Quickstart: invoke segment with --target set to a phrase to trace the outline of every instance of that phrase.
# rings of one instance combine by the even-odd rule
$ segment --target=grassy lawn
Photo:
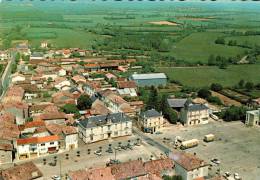
[[[93,42],[94,41],[98,39],[102,38],[102,36],[98,36],[89,32],[81,30],[61,28],[28,28],[23,30],[26,32],[26,36],[29,40],[31,44],[35,47],[35,46],[39,47],[41,41],[44,40],[49,40],[55,47],[60,48],[73,47],[86,48],[90,48]]]
[[[236,84],[242,79],[246,81],[251,81],[255,83],[259,83],[260,81],[260,77],[256,73],[260,71],[260,67],[259,63],[254,65],[238,65],[228,66],[228,68],[224,70],[217,67],[211,67],[179,68],[157,68],[156,70],[159,72],[163,72],[167,74],[170,79],[177,80],[184,84],[185,85],[195,87],[209,86],[212,83],[219,83],[223,85],[224,86],[232,86]]]
[[[260,45],[260,35],[254,35],[256,36],[251,35],[253,36],[233,36],[225,38],[226,42],[228,42],[230,40],[236,40],[237,42],[237,44],[242,45],[248,45],[252,47],[257,44]]]
[[[203,62],[207,62],[209,57],[211,54],[215,55],[219,55],[227,57],[233,57],[244,52],[246,49],[238,47],[232,47],[221,45],[215,44],[215,40],[219,37],[224,35],[223,33],[211,32],[201,32],[199,33],[194,33],[183,39],[174,46],[177,46],[173,49],[171,53],[178,59],[182,59],[191,62],[197,62],[199,61]]]

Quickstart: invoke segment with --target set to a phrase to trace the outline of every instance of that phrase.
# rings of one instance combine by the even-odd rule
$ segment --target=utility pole
[[[59,160],[60,170],[60,178],[62,178],[61,167],[61,159]]]
[[[116,159],[116,149],[114,147],[115,153],[115,161]]]

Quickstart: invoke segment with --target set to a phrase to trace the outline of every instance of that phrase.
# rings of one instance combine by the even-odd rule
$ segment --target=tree
[[[11,69],[11,73],[15,73],[17,70],[17,64],[12,64]]]
[[[201,98],[207,99],[211,96],[211,92],[206,88],[203,88],[198,91],[198,96]]]
[[[211,90],[218,92],[222,90],[223,88],[221,84],[216,83],[212,83],[211,86]]]
[[[216,96],[211,96],[207,98],[207,101],[218,105],[222,105],[223,104],[221,100]]]
[[[246,116],[246,111],[248,110],[244,107],[242,107],[232,106],[227,109],[221,112],[220,117],[221,115],[221,119],[222,117],[224,121],[232,121],[241,120],[245,120]]]
[[[243,79],[239,81],[238,86],[239,88],[243,88],[245,83],[245,81]]]
[[[43,94],[43,98],[47,98],[51,97],[51,96],[48,92],[44,92]]]
[[[173,108],[168,107],[166,111],[166,114],[165,114],[170,123],[175,124],[177,123],[178,119],[178,117],[177,112],[172,109]]]
[[[229,40],[228,43],[229,46],[236,46],[237,45],[237,41],[235,40]]]
[[[154,109],[159,109],[159,100],[158,93],[157,89],[153,86],[151,86],[149,99],[148,100],[146,108],[148,110],[153,108]]]
[[[92,104],[92,102],[89,96],[84,94],[80,96],[77,101],[77,107],[79,110],[83,110],[90,109]]]
[[[254,87],[254,84],[251,82],[247,82],[245,85],[245,87],[247,91],[251,91]]]
[[[208,59],[208,65],[211,66],[216,65],[217,64],[216,59],[214,55],[210,55]]]
[[[182,177],[179,175],[170,176],[168,175],[163,175],[162,179],[163,177],[163,180],[182,180]]]
[[[225,39],[222,37],[218,37],[215,41],[216,44],[225,44]]]
[[[16,53],[15,58],[15,62],[18,63],[19,62],[21,57],[20,53]]]
[[[248,55],[247,59],[250,65],[251,64],[255,64],[257,60],[257,57],[253,55]]]
[[[159,106],[157,110],[159,111],[163,111],[162,112],[164,115],[167,108],[168,108],[167,97],[168,97],[167,94],[163,94],[160,100]]]
[[[67,104],[65,105],[61,108],[63,111],[64,112],[67,114],[73,114],[77,117],[81,116],[80,115],[79,110],[75,104]]]

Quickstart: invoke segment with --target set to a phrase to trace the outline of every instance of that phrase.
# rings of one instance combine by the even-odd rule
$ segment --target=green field
[[[260,64],[255,64],[257,65],[238,65],[230,66],[226,69],[225,70],[217,68],[218,67],[198,67],[176,68],[157,68],[156,70],[160,72],[163,72],[167,74],[170,80],[176,80],[180,82],[184,85],[190,86],[193,87],[199,87],[208,86],[212,83],[219,83],[223,85],[224,86],[232,86],[236,84],[242,79],[256,83],[260,83],[260,76],[255,75],[260,71]]]
[[[172,50],[172,54],[178,59],[182,59],[191,62],[207,62],[208,59],[211,54],[216,56],[219,55],[227,57],[233,57],[244,52],[245,48],[236,47],[232,47],[223,45],[215,44],[215,40],[219,37],[224,36],[224,34],[223,33],[211,32],[201,32],[199,33],[194,33],[183,39],[175,45],[177,47]]]
[[[157,71],[166,72],[170,78],[181,81],[183,84],[196,87],[209,85],[213,82],[218,82],[226,86],[231,86],[237,83],[241,79],[249,80],[255,82],[260,82],[260,78],[256,74],[260,69],[259,63],[254,61],[255,65],[230,65],[237,63],[233,60],[239,60],[250,53],[255,45],[260,45],[260,35],[244,35],[248,31],[260,33],[260,3],[209,3],[161,2],[159,8],[157,3],[145,2],[87,2],[84,0],[79,0],[73,3],[61,2],[54,2],[50,3],[44,2],[19,2],[14,3],[10,2],[2,3],[0,7],[0,49],[11,47],[13,41],[18,40],[28,40],[32,48],[38,48],[41,41],[46,40],[51,43],[53,48],[63,48],[76,47],[97,50],[101,56],[113,56],[144,57],[155,61],[148,66],[161,66],[166,68],[157,68]],[[228,69],[220,69],[217,67],[196,67],[197,64],[207,64],[210,55],[221,56],[228,64]],[[175,22],[179,25],[161,25],[149,24],[155,21],[164,21]],[[222,36],[226,41],[226,45],[220,44],[216,44],[215,40]],[[237,46],[231,46],[227,45],[228,40],[237,40]],[[192,66],[194,67],[180,68],[167,68],[176,66]],[[237,34],[233,32],[242,32]],[[259,54],[254,55],[260,57]]]
[[[27,28],[22,31],[25,33],[27,38],[33,47],[35,47],[39,46],[41,41],[44,40],[49,40],[49,41],[53,46],[58,48],[69,47],[90,48],[92,44],[94,41],[102,38],[102,36],[98,36],[90,32],[85,31],[76,29],[60,28]]]

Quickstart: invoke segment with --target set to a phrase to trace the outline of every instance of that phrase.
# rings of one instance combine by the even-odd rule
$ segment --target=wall
[[[132,122],[130,121],[126,122],[120,123],[113,123],[115,124],[101,126],[90,128],[85,129],[80,126],[79,127],[79,137],[82,138],[85,143],[90,143],[102,140],[107,139],[109,138],[109,132],[110,134],[110,138],[114,138],[116,137],[130,135],[132,134]],[[93,137],[91,140],[91,136]]]
[[[10,151],[0,150],[0,164],[11,163],[12,161],[12,151]]]

